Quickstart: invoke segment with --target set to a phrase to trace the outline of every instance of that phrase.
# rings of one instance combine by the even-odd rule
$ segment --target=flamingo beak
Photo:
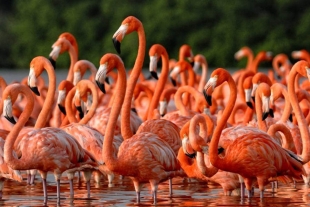
[[[274,117],[274,113],[273,109],[269,109],[269,114],[273,119]]]
[[[13,124],[16,124],[16,122],[13,116],[12,117],[7,115],[3,116],[10,122]]]
[[[268,117],[269,113],[270,112],[263,112],[263,119],[262,117],[263,121]]]
[[[65,115],[66,115],[66,110],[64,106],[60,104],[58,104],[58,107],[61,112]]]
[[[121,44],[116,38],[112,38],[113,44],[118,54],[121,54],[121,48],[120,50]]]
[[[81,120],[84,116],[84,114],[81,106],[76,106],[76,108],[79,113],[79,117]]]
[[[100,90],[105,94],[106,94],[105,85],[105,84],[98,81],[96,81],[96,83]]]
[[[149,72],[151,73],[151,76],[157,80],[158,80],[158,76],[156,72],[154,71]]]
[[[39,93],[38,87],[31,87],[29,86],[32,91],[38,96],[40,96],[40,91]]]
[[[204,89],[203,94],[209,106],[212,106],[212,96],[207,94],[207,93]]]
[[[54,68],[55,70],[56,68],[56,62],[50,55],[49,58],[48,58]]]
[[[170,76],[171,83],[172,81],[173,86],[177,86],[177,84],[176,80],[171,77]]]
[[[251,108],[252,109],[253,109],[253,105],[252,102],[248,101],[250,102],[246,102],[247,106]]]
[[[291,113],[289,116],[289,119],[292,123],[293,121],[293,115]]]

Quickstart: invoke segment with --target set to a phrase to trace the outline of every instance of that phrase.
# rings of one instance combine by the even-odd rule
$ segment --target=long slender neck
[[[178,88],[177,92],[176,92],[174,97],[175,101],[176,108],[179,110],[182,116],[188,116],[190,115],[189,111],[186,107],[184,103],[183,105],[182,98],[182,96],[185,92],[189,94],[193,94],[194,92],[194,88],[189,86],[180,86],[182,87]]]
[[[73,107],[72,106],[72,102],[74,95],[76,91],[76,87],[72,88],[68,93],[65,101],[66,114],[67,120],[68,118],[69,123],[77,123],[78,121],[75,116],[74,113]]]
[[[103,159],[108,168],[109,169],[113,171],[117,171],[118,169],[124,167],[119,164],[117,159],[114,155],[113,147],[114,131],[122,106],[124,100],[126,88],[126,74],[125,69],[123,66],[118,68],[118,78],[117,85],[115,91],[118,95],[114,97],[114,104],[112,105],[108,123],[107,123],[102,153]]]
[[[127,139],[133,136],[133,133],[130,127],[130,116],[132,99],[135,86],[141,72],[143,65],[145,53],[145,35],[144,31],[143,26],[140,26],[137,31],[138,35],[139,42],[138,53],[134,66],[130,75],[130,77],[127,84],[126,94],[124,102],[121,113],[121,132],[124,139]],[[120,80],[116,81],[119,82]]]
[[[211,164],[220,169],[222,169],[225,165],[224,161],[218,155],[218,144],[222,131],[226,125],[228,119],[234,107],[237,95],[237,89],[234,80],[229,76],[227,81],[229,85],[230,90],[230,94],[228,103],[224,110],[221,118],[218,122],[213,134],[212,140],[211,141],[209,151]]]
[[[90,119],[92,118],[96,111],[96,109],[98,105],[98,95],[97,90],[95,86],[96,85],[90,84],[88,84],[88,86],[90,89],[93,97],[92,104],[89,111],[88,112],[79,122],[81,124],[87,124]]]
[[[35,124],[34,128],[41,128],[45,127],[49,119],[52,112],[52,108],[54,103],[54,99],[56,88],[56,78],[54,68],[52,68],[50,64],[45,64],[45,70],[47,71],[49,82],[48,90],[46,98],[44,102],[44,104]]]
[[[17,122],[13,127],[9,134],[7,135],[4,147],[4,160],[11,168],[15,170],[19,170],[36,169],[35,167],[28,166],[32,163],[26,162],[25,161],[26,158],[17,159],[17,158],[13,156],[13,152],[15,140],[16,140],[21,130],[22,129],[29,118],[33,109],[34,103],[31,91],[27,90],[26,86],[18,89],[19,90],[18,92],[23,94],[25,95],[27,99],[27,103]]]
[[[78,56],[76,52],[72,46],[71,44],[70,44],[68,52],[70,57],[70,66],[66,80],[67,80],[73,83],[74,75],[74,65],[77,61],[78,60]]]
[[[292,111],[292,107],[290,102],[289,95],[287,91],[288,90],[282,89],[282,93],[284,97],[285,103],[285,104],[282,116],[281,115],[280,121],[284,123],[288,120],[290,115]]]
[[[284,134],[284,137],[281,136],[283,140],[282,139],[283,145],[282,143],[283,148],[293,151],[295,153],[297,152],[295,146],[292,135],[288,128],[284,125],[280,123],[278,124],[274,124],[270,126],[267,133],[272,137],[276,137],[276,132],[280,131],[281,132]]]
[[[148,120],[152,119],[152,114],[155,108],[156,109],[158,106],[159,100],[162,93],[165,87],[169,73],[169,58],[167,53],[166,51],[161,55],[162,61],[162,71],[160,77],[158,81],[154,92],[153,97],[148,110],[148,114],[147,118]]]
[[[206,62],[204,61],[201,66],[202,66],[202,72],[200,80],[198,87],[198,91],[201,92],[203,92],[203,87],[205,86],[206,82],[207,74],[208,70],[208,66]]]
[[[267,126],[265,121],[263,121],[262,110],[262,100],[259,94],[256,91],[255,98],[255,107],[257,119],[259,129],[265,132],[267,132]]]
[[[290,75],[289,73],[288,91],[293,109],[297,120],[301,135],[302,139],[303,148],[302,149],[302,154],[300,155],[303,161],[303,163],[307,163],[310,159],[310,148],[309,133],[308,128],[306,124],[306,121],[299,106],[297,98],[295,91],[294,82],[295,82],[295,78],[298,74],[295,67],[296,63],[291,70]]]

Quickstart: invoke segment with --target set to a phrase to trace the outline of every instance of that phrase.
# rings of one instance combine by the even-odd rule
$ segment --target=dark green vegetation
[[[171,58],[178,58],[178,51],[180,46],[185,43],[191,46],[195,54],[200,53],[206,56],[210,67],[241,67],[245,66],[245,61],[237,62],[234,58],[234,53],[242,47],[246,45],[252,48],[255,54],[261,50],[269,50],[275,54],[282,53],[289,55],[293,50],[304,49],[310,49],[310,1],[298,0],[237,0],[233,1],[223,0],[200,0],[196,1],[182,0],[158,0],[154,1],[144,0],[129,1],[111,0],[92,1],[78,0],[72,1],[54,0],[50,1],[34,0],[25,1],[13,0],[1,0],[0,5],[0,68],[28,68],[32,58],[39,55],[48,56],[52,44],[62,32],[67,31],[75,35],[79,45],[79,59],[86,59],[91,61],[97,66],[102,55],[108,52],[116,52],[113,46],[111,38],[125,17],[133,15],[140,19],[144,25],[147,39],[147,45],[145,67],[148,67],[148,48],[156,42],[165,46]],[[122,57],[127,67],[132,67],[137,49],[137,35],[130,35],[122,46]],[[69,64],[69,56],[61,56],[57,64],[58,68],[67,68]]]

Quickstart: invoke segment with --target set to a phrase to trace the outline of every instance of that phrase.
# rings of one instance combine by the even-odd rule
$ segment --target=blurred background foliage
[[[133,15],[140,19],[144,26],[147,40],[146,52],[153,44],[158,43],[166,47],[170,57],[178,60],[178,52],[181,44],[189,44],[195,54],[203,54],[206,58],[210,67],[245,67],[245,60],[237,62],[234,58],[234,53],[244,46],[249,46],[256,55],[261,50],[272,51],[274,55],[285,52],[290,58],[292,50],[310,49],[310,1],[298,0],[244,0],[230,1],[220,0],[216,1],[206,0],[201,1],[177,0],[163,0],[151,1],[145,0],[125,1],[113,0],[93,1],[77,0],[73,1],[53,0],[49,1],[35,0],[24,1],[12,0],[1,0],[0,5],[0,54],[1,58],[0,68],[28,68],[32,58],[41,55],[47,57],[51,50],[51,46],[62,32],[70,32],[76,37],[79,47],[79,59],[88,59],[97,66],[102,55],[108,52],[116,53],[112,43],[112,36],[126,16]],[[134,64],[137,48],[137,34],[129,34],[122,43],[122,52],[121,56],[124,61],[126,67],[130,68]],[[57,68],[69,68],[69,55],[61,55],[57,62]],[[149,61],[148,55],[146,53],[144,65],[147,69]]]

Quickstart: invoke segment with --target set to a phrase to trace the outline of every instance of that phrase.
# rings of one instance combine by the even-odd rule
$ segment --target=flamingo
[[[253,182],[256,178],[260,192],[260,197],[263,198],[264,188],[270,178],[282,175],[289,175],[297,179],[299,179],[301,175],[305,174],[302,164],[304,159],[301,160],[293,153],[284,149],[278,144],[266,133],[255,128],[249,127],[242,127],[240,126],[227,128],[223,130],[233,108],[236,100],[237,91],[235,83],[229,72],[222,68],[218,68],[212,72],[210,78],[205,87],[204,94],[210,105],[211,95],[215,88],[227,81],[230,89],[229,103],[224,110],[220,120],[218,122],[212,137],[209,150],[210,161],[212,165],[222,170],[236,173],[242,176],[246,185],[246,189],[250,192],[252,187]],[[226,142],[226,146],[221,146],[224,150],[224,155],[219,157],[218,153],[219,141],[225,138],[223,134],[231,131],[236,138],[230,142]]]
[[[205,57],[201,54],[196,54],[194,58],[194,63],[193,70],[197,73],[201,65],[202,71],[201,75],[196,75],[197,80],[200,79],[199,82],[198,87],[198,91],[203,92],[203,87],[205,86],[207,77],[208,68],[208,64]]]
[[[157,189],[159,183],[176,176],[183,175],[184,173],[181,169],[175,153],[166,141],[161,137],[153,132],[142,131],[134,135],[130,128],[130,107],[134,88],[140,73],[141,73],[145,51],[145,35],[143,26],[140,20],[132,16],[129,16],[123,20],[122,24],[113,36],[113,41],[118,52],[120,52],[120,42],[123,40],[124,36],[134,31],[137,31],[139,41],[138,54],[129,80],[127,86],[125,98],[123,106],[121,104],[124,98],[124,95],[115,97],[115,104],[112,109],[110,118],[108,124],[103,148],[105,149],[103,153],[108,168],[119,171],[119,174],[123,175],[127,175],[131,177],[133,181],[137,195],[137,202],[140,203],[140,195],[141,183],[150,182],[155,205],[157,202]],[[121,130],[124,140],[119,149],[118,157],[116,158],[111,156],[111,150],[109,149],[113,131],[110,131],[110,124],[112,129],[113,129],[121,108],[122,107],[121,117]],[[121,94],[124,90],[126,81],[124,72],[120,73],[119,69],[119,87],[117,92]],[[167,129],[171,131],[171,127],[168,126],[169,122],[178,134],[177,127],[172,123],[167,121]],[[124,64],[117,63],[121,70],[124,70]],[[166,124],[165,127],[160,130],[166,131]],[[123,169],[119,169],[122,165]],[[170,187],[170,189],[170,195],[172,192]],[[107,65],[110,67],[110,63]]]
[[[18,84],[10,84],[5,90],[2,95],[3,109],[4,116],[10,121],[16,123],[12,115],[12,106],[16,100],[18,95],[22,94],[26,96],[28,100],[26,107],[15,125],[8,135],[6,141],[4,148],[4,160],[12,169],[19,170],[37,169],[40,173],[43,181],[44,203],[46,204],[47,200],[47,187],[46,182],[47,172],[52,171],[57,182],[57,198],[60,199],[60,181],[61,175],[65,170],[69,176],[73,176],[75,171],[89,168],[93,168],[97,166],[97,163],[94,158],[83,149],[74,138],[60,129],[50,127],[46,128],[29,130],[28,133],[25,133],[19,143],[21,151],[21,155],[17,158],[14,157],[12,153],[13,147],[18,135],[29,117],[33,108],[33,98],[30,89],[26,86]]]
[[[70,123],[69,125],[62,126],[61,129],[62,129],[74,137],[84,149],[90,153],[98,161],[99,165],[98,167],[100,171],[94,171],[95,175],[95,180],[98,184],[100,180],[100,172],[106,174],[108,177],[109,185],[111,186],[114,174],[109,171],[104,164],[104,162],[102,159],[102,145],[104,137],[99,131],[93,128],[86,125],[89,120],[95,112],[98,101],[97,89],[95,85],[91,81],[87,80],[81,80],[68,94],[66,100],[67,116]],[[90,109],[86,115],[78,122],[71,108],[73,96],[75,96],[74,98],[78,100],[79,104],[81,98],[85,100],[87,97],[89,90],[91,91],[93,98],[92,105]],[[91,171],[83,171],[84,175],[87,185],[88,197],[90,194],[90,177]],[[114,141],[114,147],[116,153],[118,148],[118,147]],[[71,192],[71,196],[73,197],[73,192]]]
[[[117,156],[113,155],[113,151],[111,148],[114,135],[114,130],[121,108],[124,109],[124,104],[122,107],[122,102],[124,101],[126,82],[126,75],[124,66],[121,60],[117,55],[111,54],[105,54],[101,59],[107,73],[115,67],[118,69],[118,79],[116,91],[118,95],[115,98],[107,125],[103,145],[102,155],[107,167],[113,172],[122,175],[131,177],[135,187],[138,204],[140,200],[141,183],[150,182],[155,204],[157,201],[157,189],[158,183],[168,179],[177,175],[179,175],[180,167],[174,152],[168,143],[155,134],[150,132],[143,132],[130,136],[126,135],[123,130],[130,131],[132,134],[129,123],[129,117],[124,116],[125,113],[122,112],[122,122],[125,118],[128,124],[128,125],[122,125],[121,129],[124,140],[120,146]],[[142,23],[137,24],[137,19],[133,17],[129,17],[124,20],[124,25],[127,21],[129,30],[133,30],[132,26],[134,21],[136,26],[142,26]],[[127,104],[128,109],[126,110],[130,111],[130,104]],[[127,101],[132,101],[126,97]],[[129,130],[125,128],[129,126]]]

